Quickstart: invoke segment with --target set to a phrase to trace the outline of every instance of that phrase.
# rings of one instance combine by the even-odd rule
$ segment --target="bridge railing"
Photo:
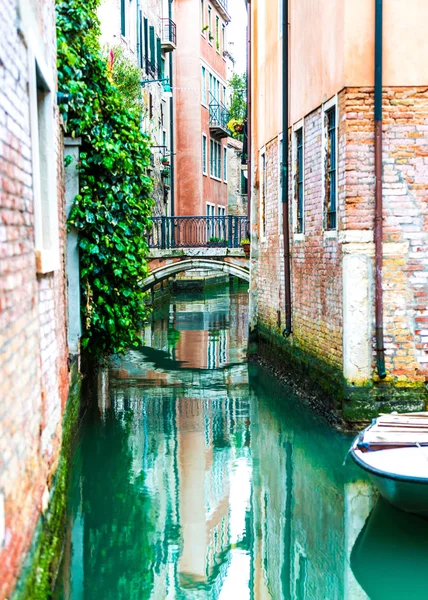
[[[217,248],[221,247],[234,248],[240,248],[241,240],[249,236],[249,222],[247,217],[231,215],[225,216],[191,216],[169,217],[154,217],[152,230],[149,235],[148,244],[150,248],[165,249],[196,247],[201,248]]]

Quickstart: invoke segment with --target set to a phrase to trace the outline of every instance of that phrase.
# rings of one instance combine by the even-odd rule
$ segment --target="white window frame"
[[[208,5],[208,26],[209,24],[208,31],[208,43],[212,46],[213,44],[212,39],[211,41],[210,36],[214,37],[212,33],[212,22],[213,10],[211,5],[209,3]]]
[[[206,35],[204,30],[205,24],[206,26],[205,19],[205,0],[200,0],[201,12],[201,34],[205,39],[206,37]]]
[[[265,164],[267,174],[266,148],[264,146],[260,152],[260,166],[259,171],[260,183],[259,187],[260,191],[259,214],[259,223],[260,241],[263,242],[267,241],[266,229],[268,229],[264,227],[263,221],[266,220],[267,225],[267,219],[264,219],[266,210],[266,194],[264,176],[264,172],[263,165]],[[263,202],[263,197],[265,197],[265,202]]]
[[[223,179],[224,183],[227,183],[228,171],[228,167],[227,163],[228,157],[227,146],[223,146]]]
[[[203,133],[202,136],[202,172],[204,176],[208,176],[208,164],[209,160],[208,155],[208,140],[207,135]],[[205,143],[205,164],[204,161],[204,141]]]
[[[210,138],[210,177],[215,180],[221,182],[221,171],[222,153],[221,151],[222,145],[218,142],[212,138]],[[216,173],[218,164],[217,159],[217,153],[219,153],[220,162],[219,175],[218,177]],[[217,148],[216,152],[212,152],[212,158],[211,155],[211,148]]]
[[[303,154],[303,190],[305,190],[305,120],[302,119],[293,125],[292,132],[292,215],[293,237],[295,241],[304,240],[305,236],[305,220],[303,217],[303,232],[297,232],[297,201],[296,196],[297,188],[296,184],[297,166],[297,143],[296,134],[301,128],[302,132]],[[303,215],[305,211],[305,194],[304,192],[303,201]]]
[[[208,93],[207,84],[207,75],[208,71],[205,65],[203,63],[201,66],[201,82],[202,86],[201,93],[201,104],[206,108],[208,108],[207,97]],[[203,71],[205,76],[204,82],[203,79]]]
[[[29,97],[30,101],[30,121],[33,185],[34,219],[36,262],[36,269],[38,273],[45,274],[58,270],[60,266],[58,208],[57,185],[57,157],[56,153],[57,141],[56,137],[55,94],[56,88],[40,47],[37,43],[32,43],[32,36],[28,36]],[[45,90],[44,99],[40,102],[38,96],[38,81],[42,84]]]
[[[282,170],[283,136],[282,132],[278,137],[278,233],[281,237],[283,234],[283,213],[282,190]]]
[[[337,238],[337,234],[339,223],[339,197],[338,193],[339,171],[338,153],[339,149],[339,112],[338,97],[337,94],[322,105],[321,117],[322,121],[322,192],[321,196],[322,208],[322,226],[324,234],[324,238]],[[328,127],[326,125],[327,115],[326,113],[335,106],[336,111],[336,229],[326,229],[326,218],[325,209],[326,201],[325,170],[327,146]]]

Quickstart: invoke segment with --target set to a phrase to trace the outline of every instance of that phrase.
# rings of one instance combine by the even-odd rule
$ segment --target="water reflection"
[[[69,505],[69,530],[56,598],[79,600],[144,600],[197,599],[216,600],[363,599],[367,597],[355,578],[348,559],[372,506],[373,491],[352,464],[342,465],[350,439],[329,429],[263,369],[248,367],[245,360],[248,294],[244,288],[203,296],[176,296],[170,306],[159,310],[145,333],[147,346],[112,362],[110,370],[99,375],[97,383],[97,402],[85,422],[75,455],[74,476]]]

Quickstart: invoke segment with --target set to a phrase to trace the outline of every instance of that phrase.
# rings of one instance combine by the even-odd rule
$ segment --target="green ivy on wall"
[[[146,236],[151,226],[152,183],[146,172],[150,157],[149,138],[141,131],[139,114],[127,109],[120,92],[110,80],[107,64],[99,45],[99,24],[96,12],[100,0],[57,0],[58,87],[61,92],[69,95],[69,103],[60,106],[70,136],[83,138],[79,164],[80,188],[70,215],[69,224],[75,226],[79,232],[84,329],[81,345],[94,355],[103,356],[124,351],[130,346],[140,344],[140,333],[147,314],[145,298],[139,284],[148,274],[146,258],[148,250]]]

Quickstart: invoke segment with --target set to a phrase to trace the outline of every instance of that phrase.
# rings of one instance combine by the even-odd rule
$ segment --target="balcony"
[[[228,0],[212,0],[212,3],[214,6],[218,11],[221,16],[225,21],[229,22],[231,19],[230,15],[228,11]]]
[[[228,127],[228,123],[230,119],[229,111],[227,109],[224,104],[217,100],[211,95],[211,100],[209,106],[209,121],[210,133],[213,138],[221,139],[229,136],[230,134]]]
[[[176,26],[175,22],[168,18],[163,18],[161,24],[162,30],[161,43],[162,49],[166,52],[170,52],[176,49]]]

